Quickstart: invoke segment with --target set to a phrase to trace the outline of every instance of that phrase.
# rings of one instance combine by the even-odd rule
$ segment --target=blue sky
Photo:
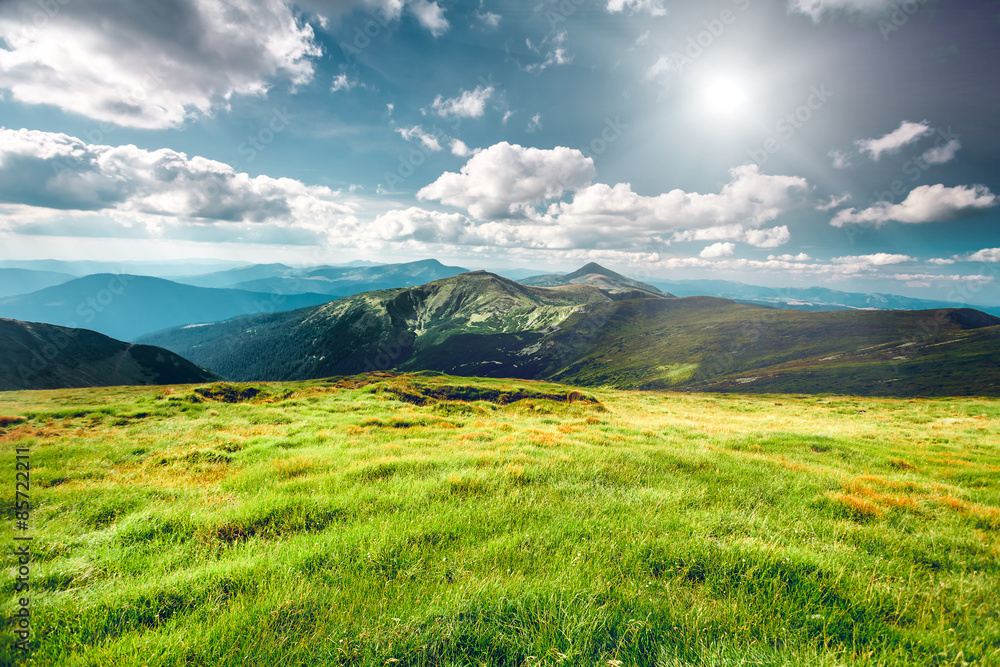
[[[639,277],[736,279],[749,283],[879,291],[996,305],[1000,259],[1000,85],[1000,2],[849,0],[539,0],[528,2],[421,0],[256,0],[12,0],[0,11],[0,258],[145,259],[199,257],[315,264],[359,260],[392,261],[432,257],[471,268],[525,267],[554,272],[594,260]]]

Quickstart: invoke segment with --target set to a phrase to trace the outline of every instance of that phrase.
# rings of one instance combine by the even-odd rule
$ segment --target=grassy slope
[[[1000,326],[966,329],[996,320],[972,311],[805,312],[764,309],[707,297],[690,297],[671,300],[628,301],[603,308],[608,314],[599,316],[600,328],[582,345],[576,361],[547,375],[549,379],[586,385],[607,385],[625,388],[680,388],[698,390],[772,392],[838,392],[869,395],[996,395],[1000,390]],[[745,384],[736,380],[747,376],[760,378]]]
[[[780,396],[694,395],[587,390],[604,405],[533,398],[503,405],[502,393],[517,388],[561,397],[570,388],[531,382],[424,376],[270,385],[251,402],[227,403],[199,398],[191,386],[0,393],[0,415],[19,415],[0,430],[4,469],[12,470],[15,447],[31,447],[36,561],[32,569],[36,665],[786,665],[1000,665],[1000,401],[992,399],[903,400]],[[3,615],[13,610],[12,582],[2,580]],[[10,634],[0,634],[0,663],[10,659]],[[486,396],[495,402],[429,399],[429,395],[471,398]]]

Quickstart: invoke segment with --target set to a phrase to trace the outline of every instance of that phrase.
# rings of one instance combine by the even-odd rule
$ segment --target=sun
[[[702,108],[711,115],[725,117],[737,117],[743,114],[750,102],[750,98],[746,84],[734,75],[718,75],[707,79],[702,85],[700,93]]]

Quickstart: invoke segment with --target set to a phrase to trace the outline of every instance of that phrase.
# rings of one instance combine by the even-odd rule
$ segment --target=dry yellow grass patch
[[[272,463],[278,473],[285,478],[293,478],[307,473],[311,471],[315,462],[313,458],[309,457],[298,456],[293,458],[275,459]]]

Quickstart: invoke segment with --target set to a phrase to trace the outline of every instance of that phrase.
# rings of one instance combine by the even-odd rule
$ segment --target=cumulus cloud
[[[678,189],[656,196],[643,196],[633,192],[629,183],[620,183],[614,186],[596,184],[578,191],[571,202],[554,204],[549,210],[550,216],[558,215],[563,224],[605,224],[615,228],[671,229],[701,228],[735,224],[757,227],[773,220],[786,211],[799,205],[798,199],[809,187],[806,180],[799,177],[766,175],[760,173],[758,166],[750,164],[730,169],[731,181],[716,194],[689,193]],[[787,234],[786,230],[773,233],[777,239]]]
[[[282,0],[170,0],[113,0],[59,3],[55,12],[42,12],[38,4],[24,0],[0,2],[0,30],[6,46],[0,49],[0,89],[9,90],[12,98],[26,104],[48,104],[101,121],[134,128],[159,129],[179,126],[188,118],[226,107],[235,95],[263,95],[277,81],[299,86],[313,79],[313,59],[322,53],[310,25],[299,20]],[[39,14],[48,18],[37,29],[31,19]]]
[[[634,13],[645,13],[651,16],[666,16],[668,12],[665,7],[664,0],[608,0],[606,8],[609,13],[619,13],[627,9]]]
[[[917,141],[921,138],[933,133],[933,130],[927,122],[916,123],[904,120],[897,129],[879,138],[866,139],[856,142],[859,148],[863,153],[867,153],[872,160],[878,161],[883,154],[896,154],[904,147]]]
[[[920,186],[911,191],[905,200],[899,204],[880,202],[866,209],[859,211],[853,208],[842,210],[831,221],[831,226],[840,227],[849,224],[872,224],[879,225],[891,221],[906,223],[948,222],[979,212],[997,205],[997,197],[983,185],[947,187],[941,184]]]
[[[735,251],[735,246],[733,243],[725,242],[720,242],[711,245],[703,249],[699,254],[699,258],[708,259],[732,256]]]
[[[774,248],[783,245],[791,240],[791,236],[787,226],[780,226],[767,229],[762,229],[748,230],[744,236],[744,240],[750,245],[761,248]]]
[[[562,147],[551,149],[527,148],[502,141],[472,156],[459,173],[447,172],[417,193],[419,200],[436,200],[448,205],[467,209],[470,214],[478,218],[508,217],[524,211],[524,207],[560,197],[567,191],[581,187],[593,179],[596,173],[592,159],[584,156],[579,150]]]
[[[826,16],[840,14],[850,14],[871,16],[886,12],[891,9],[894,0],[789,0],[789,10],[810,16],[816,24]]]
[[[852,195],[847,192],[840,195],[831,195],[829,198],[819,201],[815,208],[820,211],[829,211],[842,205],[852,199]]]
[[[929,265],[930,264],[942,266],[947,265],[952,265],[956,263],[956,259],[946,258],[932,258],[928,260]]]
[[[473,152],[461,139],[453,139],[451,142],[450,147],[452,154],[461,157],[467,157],[473,154]]]
[[[439,6],[437,2],[429,2],[426,0],[412,0],[409,5],[409,10],[415,17],[421,26],[430,31],[433,36],[438,37],[444,34],[450,28],[450,24],[445,17],[443,8]]]
[[[856,256],[846,256],[833,258],[833,262],[839,264],[857,264],[873,266],[885,266],[917,261],[917,259],[908,255],[901,254],[879,253]]]
[[[674,233],[672,238],[673,242],[719,240],[738,241],[760,248],[773,248],[784,244],[791,240],[791,236],[787,226],[779,226],[768,229],[749,229],[740,223],[731,225],[721,225],[697,229],[689,229]]]
[[[439,94],[432,104],[432,108],[435,113],[442,117],[475,118],[483,116],[486,103],[496,90],[491,86],[479,86],[471,91],[462,91],[458,97],[445,99]]]
[[[977,262],[984,262],[993,263],[1000,262],[1000,248],[991,248],[989,249],[983,249],[968,256],[964,261]]]
[[[957,151],[961,149],[961,145],[958,140],[952,139],[942,146],[937,146],[929,149],[922,154],[919,160],[928,165],[934,165],[945,164],[955,159]]]
[[[433,152],[438,152],[442,150],[442,146],[438,137],[428,133],[423,130],[422,126],[413,126],[406,128],[397,128],[395,131],[401,135],[407,141],[417,140],[426,148]]]
[[[128,145],[115,147],[89,144],[68,135],[36,131],[0,129],[0,201],[29,206],[61,210],[122,212],[162,217],[205,221],[299,224],[321,225],[353,216],[354,210],[343,202],[335,191],[319,186],[309,186],[292,179],[250,175],[238,172],[227,164],[166,149],[150,151]]]
[[[807,253],[799,253],[795,255],[785,254],[776,256],[774,255],[769,255],[767,260],[776,260],[784,262],[804,262],[813,259]]]

